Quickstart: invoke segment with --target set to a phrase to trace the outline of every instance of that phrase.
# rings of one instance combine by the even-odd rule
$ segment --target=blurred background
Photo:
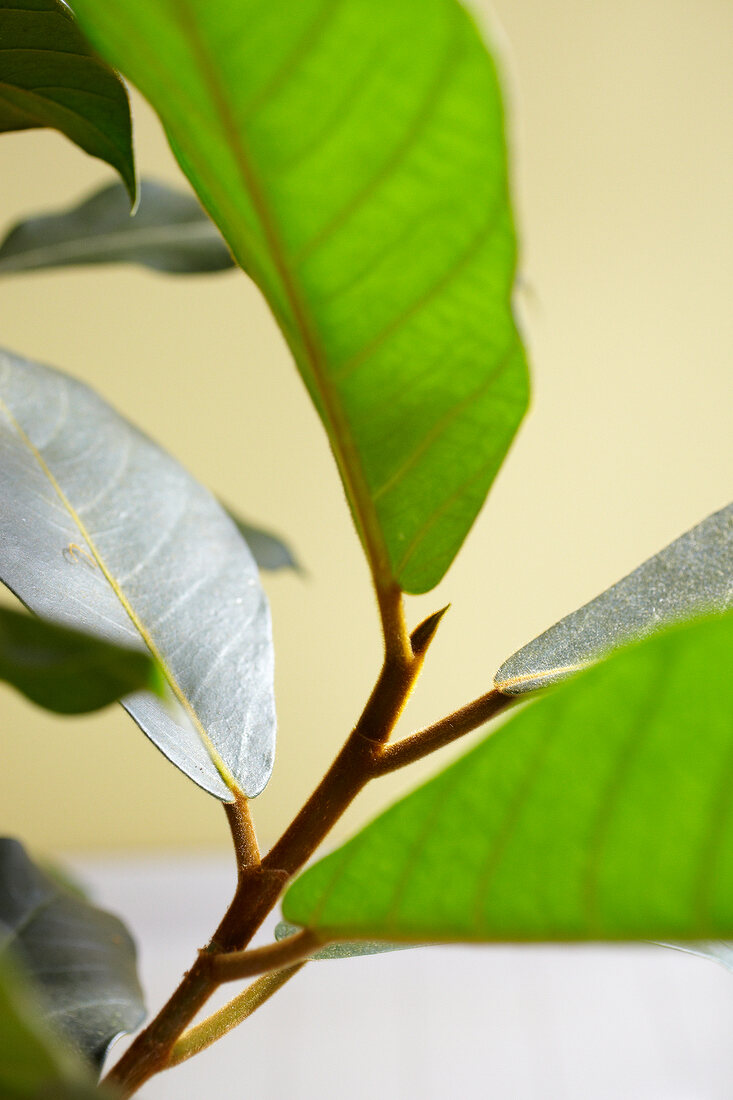
[[[731,499],[733,464],[733,218],[732,205],[733,6],[725,0],[621,0],[599,5],[580,0],[498,0],[480,4],[504,70],[521,259],[517,307],[533,366],[534,404],[477,524],[440,588],[407,604],[410,623],[451,602],[401,729],[407,733],[488,690],[494,670],[512,651]],[[379,629],[369,578],[322,429],[261,296],[240,272],[177,279],[134,268],[113,267],[26,275],[0,281],[0,342],[18,353],[64,368],[93,386],[248,519],[284,535],[307,573],[264,575],[274,617],[280,750],[270,786],[252,807],[262,844],[270,844],[313,787],[357,717],[380,665]],[[201,851],[229,845],[221,807],[168,764],[118,707],[85,719],[52,718],[1,686],[2,756],[0,772],[0,828],[47,852],[155,849]],[[0,233],[22,217],[69,205],[113,178],[111,171],[48,130],[0,136]],[[151,110],[133,98],[139,173],[186,187]],[[418,769],[385,779],[363,794],[339,827],[341,837],[418,779]],[[438,759],[422,765],[422,775],[440,766]]]

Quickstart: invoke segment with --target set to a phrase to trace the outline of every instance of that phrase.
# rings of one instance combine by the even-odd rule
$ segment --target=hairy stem
[[[304,961],[295,965],[264,975],[211,1016],[186,1032],[176,1041],[168,1062],[169,1068],[177,1065],[205,1049],[242,1022],[264,1003],[304,966]]]
[[[382,749],[373,765],[373,774],[378,777],[417,761],[472,731],[520,700],[520,696],[513,696],[494,689],[432,725]]]
[[[233,802],[224,804],[226,814],[232,835],[237,863],[238,876],[240,881],[247,867],[260,864],[260,853],[252,820],[249,810],[248,801],[243,795],[238,794]]]
[[[283,969],[298,962],[306,961],[324,943],[315,933],[307,929],[278,942],[254,949],[210,956],[209,963],[212,974],[220,983],[250,977]]]

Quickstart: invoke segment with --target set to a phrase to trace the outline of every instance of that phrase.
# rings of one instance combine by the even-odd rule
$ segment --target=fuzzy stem
[[[208,1018],[184,1033],[175,1043],[168,1062],[169,1067],[175,1066],[203,1050],[237,1026],[263,1004],[305,965],[305,961],[294,965],[262,976],[245,990]]]
[[[494,689],[434,724],[400,741],[384,746],[374,762],[373,775],[380,776],[410,764],[449,744],[482,725],[518,701],[519,696],[511,696]]]

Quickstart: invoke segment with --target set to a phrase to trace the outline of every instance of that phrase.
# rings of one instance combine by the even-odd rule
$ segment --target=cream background
[[[728,0],[614,0],[604,5],[578,0],[496,0],[494,18],[507,79],[517,214],[522,244],[520,312],[534,370],[534,407],[463,551],[439,589],[407,604],[410,622],[451,601],[402,729],[417,728],[488,689],[493,671],[509,653],[732,497],[733,220],[730,195],[733,172],[733,8]],[[280,749],[272,783],[253,807],[261,840],[269,845],[313,786],[361,709],[381,659],[377,623],[366,570],[323,434],[286,350],[255,289],[238,273],[176,280],[129,267],[20,276],[0,282],[0,342],[6,347],[64,368],[90,383],[245,515],[288,536],[309,576],[265,576],[275,622]],[[1,686],[0,828],[42,849],[202,848],[229,843],[219,805],[171,767],[118,708],[84,719],[53,719]],[[50,131],[0,136],[0,219],[3,229],[20,217],[65,205],[112,178],[110,171]],[[137,154],[140,173],[182,183],[152,112],[135,99]],[[341,836],[415,781],[415,772],[399,774],[364,793],[339,828]]]

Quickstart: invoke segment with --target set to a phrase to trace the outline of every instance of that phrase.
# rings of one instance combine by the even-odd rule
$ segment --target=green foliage
[[[246,802],[268,783],[274,752],[273,656],[269,612],[256,569],[297,568],[292,552],[276,537],[230,514],[178,464],[86,387],[57,371],[0,351],[0,578],[44,621],[0,611],[0,676],[42,705],[65,713],[90,709],[117,698],[167,757],[205,790],[226,802],[240,872],[233,905],[171,999],[118,1063],[113,1076],[128,1097],[154,1073],[195,1054],[257,1009],[311,958],[340,958],[422,943],[610,939],[703,940],[693,948],[730,961],[722,937],[733,936],[733,820],[729,811],[733,683],[728,673],[733,614],[696,620],[659,635],[660,626],[730,606],[733,569],[733,505],[724,508],[508,659],[487,694],[398,743],[388,744],[442,617],[437,611],[408,635],[401,592],[426,592],[442,578],[476,517],[527,406],[527,370],[510,305],[515,262],[501,98],[495,63],[458,0],[113,0],[74,0],[74,12],[96,47],[138,85],[158,113],[181,165],[221,235],[192,196],[144,181],[134,219],[119,183],[68,209],[14,226],[0,247],[0,275],[82,263],[132,262],[169,273],[210,272],[239,264],[263,290],[324,424],[376,586],[385,645],[385,662],[360,718],[322,782],[266,856],[259,855]],[[142,1010],[131,941],[120,923],[32,864],[16,841],[0,841],[0,1093],[12,1100],[85,1097],[110,1041],[139,1022]],[[52,125],[118,169],[130,196],[135,188],[127,97],[115,73],[95,58],[66,6],[51,0],[0,0],[0,130]],[[286,887],[365,784],[477,728],[527,693],[601,661],[534,700],[470,753],[402,800],[287,887],[281,923],[270,946],[245,948]],[[189,1027],[221,980],[264,975],[212,1017]],[[38,1020],[44,1011],[57,1022],[65,1045]]]
[[[509,306],[516,251],[508,198],[501,100],[493,63],[466,12],[453,0],[360,0],[324,7],[321,0],[299,0],[273,8],[269,0],[247,3],[79,0],[74,6],[82,25],[99,49],[141,89],[159,113],[181,165],[242,266],[260,286],[277,318],[328,433],[355,519],[378,584],[397,582],[406,592],[424,592],[438,583],[470,529],[527,406],[526,367]],[[140,50],[141,41],[156,42],[156,53]]]
[[[90,635],[0,607],[0,679],[9,683],[39,705],[62,714],[84,713],[102,708],[130,693],[147,689],[163,696],[164,682],[160,669],[149,654],[105,642]]]
[[[34,865],[17,841],[0,838],[0,964],[6,966],[8,957],[31,979],[45,1015],[52,1017],[54,1028],[83,1061],[98,1070],[110,1044],[119,1035],[135,1028],[144,1016],[144,1005],[137,975],[134,943],[119,919],[95,907]]]
[[[312,928],[328,939],[503,941],[605,939],[733,938],[733,823],[726,809],[733,744],[733,681],[726,671],[733,638],[733,614],[676,629],[620,652],[525,709],[473,751],[390,809],[344,846],[314,866],[289,888],[282,908],[286,920]],[[713,681],[717,690],[702,701],[696,689]]]
[[[135,213],[131,218],[127,193],[121,184],[109,185],[68,210],[27,219],[12,228],[0,246],[0,275],[68,266],[125,262],[138,264],[170,274],[189,274],[225,270],[235,264],[220,235],[193,196],[145,178],[139,185],[139,200]]]
[[[107,162],[120,174],[132,203],[137,195],[129,104],[124,86],[114,72],[96,57],[76,25],[67,6],[55,0],[0,0],[0,37],[3,53],[0,105],[0,131],[15,131],[41,127],[57,129],[86,152]]]

